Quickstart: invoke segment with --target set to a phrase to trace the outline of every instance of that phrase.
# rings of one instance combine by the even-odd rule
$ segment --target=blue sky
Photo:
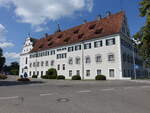
[[[128,23],[130,28],[131,34],[132,35],[137,32],[144,23],[145,19],[140,17],[139,18],[138,2],[142,0],[0,0],[0,47],[3,47],[4,53],[7,58],[7,64],[8,64],[13,61],[18,61],[19,55],[20,51],[21,52],[24,41],[27,36],[28,33],[30,33],[32,37],[36,38],[40,38],[45,35],[43,34],[46,33],[51,34],[56,30],[58,22],[60,25],[62,30],[67,29],[74,26],[82,24],[84,19],[88,20],[86,21],[91,21],[95,19],[98,14],[100,14],[104,16],[106,11],[110,11],[113,13],[119,12],[121,10],[121,6],[126,13],[128,19]]]

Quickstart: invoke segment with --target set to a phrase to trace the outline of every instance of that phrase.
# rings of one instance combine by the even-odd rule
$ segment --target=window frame
[[[85,58],[85,62],[86,64],[90,64],[91,62],[91,57],[90,56],[86,56]],[[86,59],[89,58],[89,61]],[[88,61],[88,62],[87,63],[87,61]]]
[[[110,62],[114,62],[115,60],[115,54],[113,53],[109,53],[108,56],[108,61]],[[112,57],[110,60],[110,56],[113,56],[113,60]]]

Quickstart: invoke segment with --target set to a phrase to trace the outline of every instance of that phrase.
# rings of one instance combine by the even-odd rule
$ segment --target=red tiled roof
[[[47,49],[71,44],[95,38],[102,37],[119,33],[122,27],[123,20],[125,13],[123,12],[118,12],[120,13],[112,14],[110,16],[103,18],[99,20],[91,21],[93,22],[88,22],[84,24],[78,26],[64,31],[55,33],[56,34],[49,35],[45,38],[40,38],[42,39],[37,40],[32,50],[30,51],[31,53],[34,52],[45,50]]]

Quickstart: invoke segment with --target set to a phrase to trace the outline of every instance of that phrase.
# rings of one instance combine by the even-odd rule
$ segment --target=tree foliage
[[[145,17],[146,19],[145,25],[141,28],[139,32],[137,32],[134,36],[135,40],[139,41],[138,42],[138,49],[140,50],[140,54],[141,54],[148,65],[150,65],[150,0],[142,0],[141,2],[140,0],[139,6],[140,4],[139,12],[140,10],[140,15],[141,17]]]
[[[5,57],[3,57],[3,51],[0,47],[0,72],[1,72],[5,63]]]
[[[6,73],[8,73],[12,75],[18,75],[19,73],[19,66],[18,62],[12,62],[10,65],[10,66],[5,65],[3,68],[3,71]]]

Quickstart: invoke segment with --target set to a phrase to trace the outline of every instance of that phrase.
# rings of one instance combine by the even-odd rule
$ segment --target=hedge
[[[102,75],[97,75],[95,78],[95,80],[106,80],[106,76]]]
[[[74,75],[73,77],[72,75],[72,80],[81,80],[81,77],[78,75]]]
[[[65,80],[65,76],[61,75],[60,75],[56,77],[58,78],[56,79],[61,80]]]

